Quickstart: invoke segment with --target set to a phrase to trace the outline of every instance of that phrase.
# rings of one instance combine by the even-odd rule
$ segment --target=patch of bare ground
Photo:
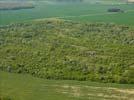
[[[82,96],[91,98],[92,97],[98,97],[103,98],[107,100],[111,99],[114,100],[133,100],[134,96],[134,89],[122,89],[118,88],[106,87],[99,87],[91,86],[87,86],[75,85],[77,86],[69,85],[65,85],[59,86],[61,85],[55,85],[57,88],[57,92],[68,95],[75,97],[80,97]],[[86,92],[82,91],[84,90],[88,91]]]
[[[81,87],[77,86],[74,86],[64,85],[60,87],[62,87],[61,91],[63,89],[62,93],[67,94],[67,93],[75,97],[80,97],[82,95],[81,91]],[[66,91],[65,92],[65,90],[66,90]]]
[[[113,89],[118,92],[127,94],[134,95],[134,89]]]
[[[111,98],[117,100],[127,100],[127,97],[123,96],[114,95],[112,94],[110,95],[102,93],[99,93],[95,94],[87,94],[90,96],[94,96],[101,97],[106,99],[110,99]]]

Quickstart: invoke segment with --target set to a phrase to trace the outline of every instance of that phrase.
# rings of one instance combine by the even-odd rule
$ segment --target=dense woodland
[[[35,21],[27,23],[23,23],[13,24],[6,26],[0,27],[0,70],[19,73],[28,73],[36,77],[48,79],[55,79],[74,80],[78,80],[82,81],[87,80],[103,82],[124,83],[134,83],[134,28],[121,25],[110,24],[104,23],[83,23],[68,21],[52,19],[48,20]]]

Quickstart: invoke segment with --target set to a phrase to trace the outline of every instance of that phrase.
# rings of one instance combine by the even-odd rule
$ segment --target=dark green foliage
[[[98,23],[93,24],[87,23],[82,23],[60,20],[48,20],[44,21],[37,21],[30,23],[13,24],[8,26],[2,27],[0,29],[0,69],[8,71],[8,66],[10,66],[10,72],[24,73],[28,73],[38,77],[50,79],[57,79],[84,80],[88,80],[105,82],[128,83],[134,83],[134,33],[134,29],[126,26],[119,26],[114,24]]]
[[[0,95],[0,100],[13,100],[9,97],[7,96],[5,97],[1,97]]]

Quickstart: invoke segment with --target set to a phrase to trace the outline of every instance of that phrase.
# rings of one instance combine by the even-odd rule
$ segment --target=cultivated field
[[[0,81],[0,98],[6,98],[4,99],[0,99],[1,100],[63,100],[64,97],[64,100],[133,100],[134,96],[134,85],[124,85],[105,83],[99,83],[87,81],[81,82],[77,81],[73,81],[51,80],[47,80],[36,78],[33,77],[25,74],[20,75],[18,74],[9,73],[0,71],[0,79],[2,79],[2,81]]]
[[[26,9],[34,8],[34,5],[30,4],[32,3],[24,2],[16,2],[14,1],[10,2],[12,1],[9,2],[5,1],[7,2],[3,1],[5,2],[1,1],[0,2],[0,10],[13,10]]]
[[[114,23],[121,24],[134,25],[133,16],[134,18],[134,4],[128,4],[122,0],[101,0],[101,2],[99,1],[100,2],[93,0],[85,0],[84,2],[80,2],[70,3],[65,2],[59,3],[61,2],[54,2],[57,0],[42,0],[38,1],[34,0],[33,2],[35,5],[35,7],[36,8],[27,10],[29,9],[18,10],[14,11],[15,10],[5,11],[0,11],[0,24],[2,25],[12,23],[14,22],[27,21],[35,19],[49,18],[53,18],[57,17],[70,20],[82,21],[87,22],[87,21],[92,22],[101,22]],[[123,12],[125,13],[109,13],[106,11],[110,8],[119,8],[125,11]]]

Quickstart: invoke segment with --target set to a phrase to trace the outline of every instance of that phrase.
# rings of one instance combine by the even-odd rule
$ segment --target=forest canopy
[[[27,23],[18,23],[0,27],[0,69],[6,71],[20,73],[28,73],[34,76],[47,79],[56,79],[83,80],[87,80],[105,82],[128,83],[134,83],[134,28],[122,25],[109,24],[105,23],[83,23],[63,20],[55,19],[46,20],[34,21]]]

